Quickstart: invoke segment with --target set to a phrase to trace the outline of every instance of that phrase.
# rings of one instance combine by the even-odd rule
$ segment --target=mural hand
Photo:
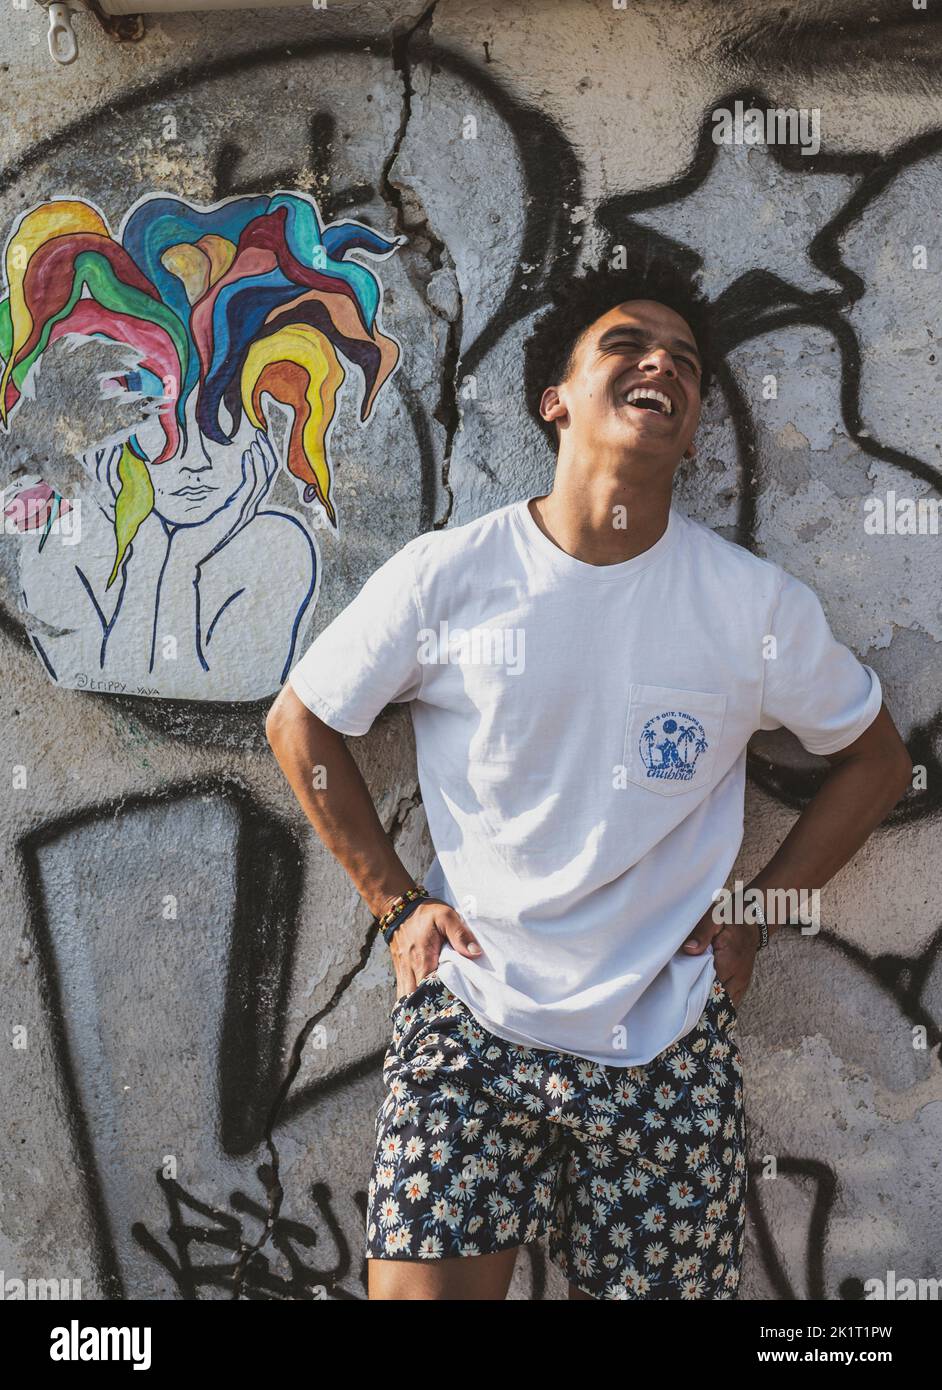
[[[253,449],[257,448],[257,452],[261,456],[262,470],[264,481],[263,495],[268,491],[274,479],[280,465],[280,461],[275,451],[270,438],[267,433],[259,429],[256,433]]]
[[[277,459],[269,444],[267,452],[261,448],[256,440],[241,453],[242,476],[239,485],[222,506],[207,519],[191,526],[180,526],[174,536],[174,548],[180,561],[186,555],[195,563],[204,564],[226,546],[256,516],[259,504],[270,488],[277,468]]]
[[[279,466],[279,461],[267,437],[260,431],[256,431],[256,438],[243,454],[242,460],[245,494],[231,528],[223,539],[229,540],[251,522],[258,513],[259,506],[270,489]]]

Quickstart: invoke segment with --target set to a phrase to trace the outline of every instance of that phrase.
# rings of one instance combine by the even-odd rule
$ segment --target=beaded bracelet
[[[443,902],[445,900],[430,896],[423,884],[408,890],[397,898],[386,912],[373,920],[382,933],[385,941],[389,943],[394,933],[411,912],[426,902],[431,901]]]
[[[397,897],[386,911],[374,919],[374,923],[379,929],[386,937],[386,930],[403,907],[412,901],[420,899],[428,895],[424,885],[420,884],[412,887]]]
[[[384,940],[389,944],[393,935],[412,912],[422,905],[423,901],[427,900],[425,896],[418,898],[406,904],[396,917],[390,926],[383,931]]]

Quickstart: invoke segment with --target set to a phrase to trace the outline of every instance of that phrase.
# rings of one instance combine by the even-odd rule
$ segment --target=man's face
[[[554,419],[580,453],[608,449],[670,468],[672,473],[684,455],[692,456],[691,443],[699,422],[701,361],[691,329],[676,312],[653,301],[635,300],[620,304],[595,321],[579,340],[567,379],[544,392],[542,403],[544,418]]]

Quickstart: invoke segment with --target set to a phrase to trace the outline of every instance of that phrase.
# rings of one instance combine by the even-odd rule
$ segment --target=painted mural
[[[103,213],[86,198],[56,198],[25,211],[8,237],[4,257],[7,292],[0,305],[0,420],[8,432],[30,395],[45,352],[63,337],[72,345],[95,338],[126,350],[127,369],[99,380],[101,394],[142,403],[141,419],[126,437],[104,441],[80,455],[89,486],[81,498],[63,496],[40,478],[26,478],[4,498],[7,529],[22,537],[20,572],[23,608],[46,626],[30,638],[51,680],[66,687],[194,699],[245,698],[245,649],[252,649],[254,694],[278,690],[298,654],[299,633],[315,599],[320,575],[315,522],[338,528],[329,443],[349,363],[361,378],[361,424],[369,420],[378,394],[398,365],[401,348],[380,326],[381,286],[375,273],[350,253],[385,258],[400,244],[351,219],[323,226],[315,200],[298,192],[229,198],[205,207],[163,193],[146,194],[129,209],[114,235]],[[280,471],[294,482],[296,508],[273,506],[271,489]],[[50,533],[74,520],[68,544],[47,545]],[[278,556],[275,574],[265,559]]]

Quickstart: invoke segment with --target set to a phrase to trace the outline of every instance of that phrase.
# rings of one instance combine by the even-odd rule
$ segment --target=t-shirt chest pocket
[[[726,714],[727,694],[634,683],[629,687],[629,704],[624,744],[625,775],[634,784],[661,795],[675,795],[709,787],[713,782],[717,756]]]

